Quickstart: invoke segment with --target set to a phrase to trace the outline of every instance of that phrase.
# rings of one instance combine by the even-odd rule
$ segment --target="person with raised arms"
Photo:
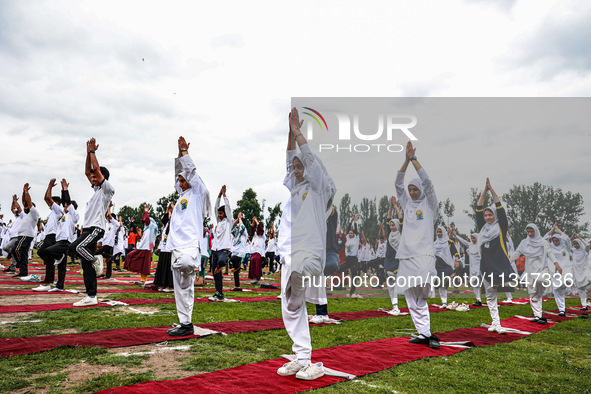
[[[211,208],[209,192],[198,174],[194,163],[188,152],[190,144],[181,136],[178,140],[178,156],[175,160],[175,188],[179,195],[171,217],[169,234],[167,238],[167,247],[172,254],[171,264],[173,272],[174,290],[176,306],[180,324],[166,331],[170,336],[184,336],[193,334],[192,314],[194,303],[194,284],[196,275],[195,271],[200,269],[201,258],[200,251],[200,242],[203,235],[203,227],[204,217],[210,215]]]
[[[395,185],[398,199],[400,202],[405,220],[404,229],[401,235],[399,246],[396,256],[399,260],[399,267],[397,278],[396,293],[405,295],[410,314],[419,335],[410,339],[408,343],[419,344],[427,344],[430,348],[439,349],[440,343],[439,338],[431,333],[430,316],[427,300],[433,293],[432,280],[438,274],[435,267],[434,234],[434,228],[438,215],[438,202],[432,182],[425,170],[418,161],[415,154],[416,150],[409,140],[406,147],[406,153],[404,162],[396,177]],[[407,192],[404,186],[404,180],[407,168],[411,162],[419,177],[410,181]]]
[[[291,194],[285,206],[280,223],[278,243],[278,251],[281,258],[281,301],[283,321],[287,332],[293,342],[292,350],[295,354],[295,359],[277,370],[277,374],[283,376],[295,375],[298,379],[313,380],[325,375],[322,363],[311,363],[312,347],[306,305],[306,301],[319,305],[326,296],[325,284],[321,281],[325,267],[327,220],[332,210],[332,203],[336,189],[333,181],[319,158],[313,154],[300,128],[302,124],[297,109],[293,108],[289,116],[289,130],[286,157],[286,175],[283,182]],[[301,152],[297,152],[298,144]]]

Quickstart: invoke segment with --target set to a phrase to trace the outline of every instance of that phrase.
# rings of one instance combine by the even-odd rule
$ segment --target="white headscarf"
[[[572,241],[573,243],[572,254],[573,260],[577,263],[586,261],[588,254],[586,251],[586,245],[581,240],[577,238]],[[580,245],[578,249],[574,247],[574,242],[576,242]]]
[[[415,208],[425,199],[425,195],[423,186],[421,181],[420,178],[414,178],[409,182],[409,186],[412,185],[417,187],[420,191],[420,195],[418,199],[413,201],[409,194],[409,201],[411,205]]]
[[[500,226],[498,222],[498,218],[496,212],[496,206],[492,206],[484,209],[485,211],[490,210],[494,217],[494,221],[491,223],[485,223],[481,229],[478,235],[477,240],[478,249],[481,250],[482,244],[489,242],[496,238],[500,236],[501,232]]]
[[[437,227],[442,231],[442,237],[437,237],[434,243],[435,255],[443,259],[447,265],[453,266],[453,260],[449,246],[449,238],[446,229],[442,226]]]
[[[535,224],[531,223],[526,226],[526,230],[528,228],[534,229],[535,233],[534,237],[527,236],[524,240],[520,242],[519,249],[522,254],[529,258],[538,257],[542,257],[545,253],[545,246],[548,245],[547,243],[540,234],[538,227]]]
[[[554,243],[555,242],[550,242],[551,249],[562,252],[566,248],[565,245],[564,240],[559,235],[555,234],[551,236],[552,241],[554,239],[558,239],[560,243],[559,244],[557,247]]]
[[[388,241],[390,245],[393,249],[397,251],[399,247],[401,234],[399,228],[400,230],[400,225],[399,220],[395,219],[392,219],[389,221],[394,223],[396,227],[396,231],[391,231],[389,235],[388,236]]]
[[[471,233],[469,242],[468,251],[469,254],[479,254],[480,252],[478,241],[478,237],[478,233]],[[477,241],[476,243],[473,243],[471,239],[473,236]]]

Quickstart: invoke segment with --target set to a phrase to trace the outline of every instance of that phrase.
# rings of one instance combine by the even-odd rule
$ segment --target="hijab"
[[[397,251],[399,247],[401,234],[399,228],[400,230],[400,225],[399,220],[392,219],[390,222],[392,222],[396,225],[396,229],[395,231],[391,231],[388,236],[388,242],[393,249]]]
[[[498,222],[498,218],[496,212],[496,206],[491,206],[484,209],[492,212],[494,219],[492,223],[485,223],[481,229],[478,235],[477,240],[478,250],[481,250],[482,245],[495,239],[500,236],[501,232],[500,226]]]
[[[468,253],[473,255],[481,253],[480,252],[478,238],[479,234],[477,233],[471,233],[470,236],[469,244],[468,249]],[[471,238],[473,237],[478,241],[475,243],[473,243]]]
[[[572,256],[574,261],[578,263],[578,262],[582,262],[586,260],[588,255],[586,251],[586,246],[579,238],[573,240]],[[574,247],[574,242],[576,242],[580,245],[578,249]]]
[[[442,237],[437,237],[434,243],[435,253],[436,256],[440,257],[444,260],[447,265],[453,266],[453,261],[450,250],[449,245],[449,238],[446,230],[442,225],[437,228],[442,231]]]
[[[545,248],[548,244],[547,243],[540,234],[538,227],[535,224],[531,223],[526,226],[526,230],[528,228],[534,229],[535,233],[534,237],[526,236],[526,238],[520,243],[519,248],[522,254],[528,258],[539,257],[543,256],[545,252]]]
[[[420,195],[418,199],[413,201],[409,194],[409,202],[413,208],[416,208],[424,201],[425,197],[424,188],[420,179],[421,178],[414,178],[409,182],[409,186],[412,185],[416,187],[420,190]]]

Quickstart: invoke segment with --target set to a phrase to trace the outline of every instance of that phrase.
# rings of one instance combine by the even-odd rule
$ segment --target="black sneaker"
[[[410,338],[408,342],[412,344],[429,344],[430,342],[430,338],[426,338],[422,336],[417,336],[417,337]]]
[[[587,306],[581,309],[584,311],[588,311],[589,309]]]
[[[482,302],[479,300],[478,300],[471,305],[475,306],[482,306]]]
[[[565,317],[566,315],[566,313],[564,312],[560,312],[558,315],[558,316]]]
[[[537,322],[539,324],[547,324],[547,318],[543,317],[541,318],[539,318]]]
[[[535,317],[534,318],[530,320],[530,322],[535,323],[539,322],[539,319],[541,318]]]
[[[235,287],[231,290],[234,291],[243,291],[243,289],[239,287]]]
[[[178,325],[175,327],[167,330],[167,333],[172,336],[182,336],[193,335],[194,333],[194,328],[192,323],[186,323],[184,324]]]
[[[428,340],[429,341],[428,344],[429,348],[435,349],[439,349],[441,348],[440,343],[440,339],[434,335],[431,335],[430,339],[429,337]]]
[[[210,302],[211,301],[217,302],[221,301],[224,301],[224,295],[219,293],[220,292],[216,292],[214,295],[208,298]]]

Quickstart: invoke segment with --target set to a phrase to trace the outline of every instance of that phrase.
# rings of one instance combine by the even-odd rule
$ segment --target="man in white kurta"
[[[179,194],[179,198],[175,205],[171,218],[169,234],[167,240],[168,247],[172,254],[171,264],[173,275],[175,300],[180,324],[167,331],[169,335],[176,336],[192,335],[194,331],[192,323],[192,314],[194,303],[194,284],[196,273],[200,266],[200,238],[202,237],[204,216],[209,214],[210,209],[209,198],[209,192],[201,179],[197,174],[195,165],[188,153],[188,145],[182,136],[178,140],[179,156],[175,160],[175,188]]]
[[[290,337],[293,341],[293,349],[296,359],[280,368],[277,373],[282,376],[295,375],[298,379],[312,380],[325,375],[321,363],[311,364],[312,349],[306,305],[306,301],[318,304],[326,298],[325,285],[322,280],[326,256],[326,221],[331,211],[333,198],[336,191],[335,185],[318,157],[312,153],[300,129],[299,115],[294,107],[290,115],[290,133],[286,161],[287,173],[283,183],[292,193],[284,209],[280,225],[278,244],[278,251],[281,256],[281,293],[283,322]],[[297,154],[296,143],[300,146],[301,154]]]

